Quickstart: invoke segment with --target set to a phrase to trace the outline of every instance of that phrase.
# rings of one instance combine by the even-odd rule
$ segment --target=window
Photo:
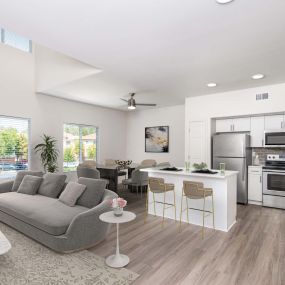
[[[8,31],[4,29],[1,29],[1,42],[8,45],[23,51],[26,52],[32,52],[32,41],[26,38],[16,34]]]
[[[16,118],[3,116],[0,116],[0,179],[11,178],[15,176],[17,170],[23,170],[28,169],[29,145],[29,119]]]
[[[97,160],[97,140],[98,128],[92,126],[88,126],[72,124],[64,124],[63,141],[63,167],[64,171],[75,171],[78,164],[86,160]]]

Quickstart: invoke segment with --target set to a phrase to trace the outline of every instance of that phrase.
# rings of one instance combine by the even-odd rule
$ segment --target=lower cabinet
[[[249,166],[248,169],[248,202],[249,204],[253,204],[262,205],[262,166]]]

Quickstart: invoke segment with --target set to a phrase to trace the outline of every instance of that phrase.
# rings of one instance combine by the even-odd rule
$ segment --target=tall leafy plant
[[[42,138],[43,142],[35,146],[35,152],[40,154],[41,161],[45,171],[51,172],[55,172],[58,168],[57,161],[59,153],[59,151],[56,146],[57,141],[54,137],[43,134]]]

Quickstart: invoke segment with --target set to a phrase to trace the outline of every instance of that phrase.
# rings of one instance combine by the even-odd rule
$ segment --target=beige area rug
[[[116,285],[127,285],[132,283],[139,275],[127,269],[114,269],[105,265],[105,259],[86,250],[74,253],[66,254],[58,254],[36,242],[4,224],[0,223],[0,229],[8,239],[12,245],[12,249],[6,254],[0,257],[0,284],[3,285],[75,285],[107,285],[111,284]]]

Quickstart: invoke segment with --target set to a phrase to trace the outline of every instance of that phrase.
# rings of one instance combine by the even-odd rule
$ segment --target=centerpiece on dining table
[[[125,169],[129,167],[130,164],[131,166],[132,160],[115,160],[115,162],[119,167],[121,169]]]

